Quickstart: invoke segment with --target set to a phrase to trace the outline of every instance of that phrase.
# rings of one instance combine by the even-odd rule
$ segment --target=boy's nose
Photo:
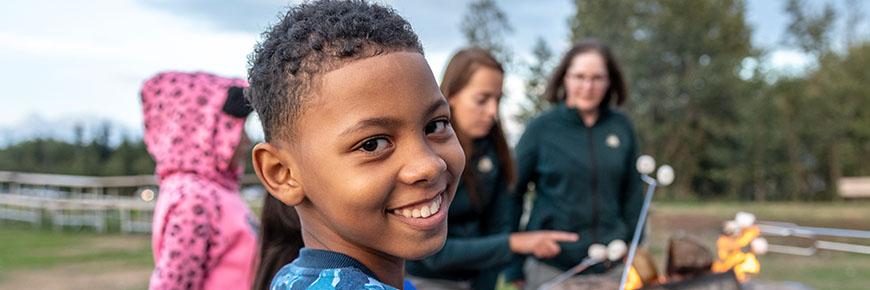
[[[408,159],[405,165],[399,174],[399,179],[404,183],[411,185],[421,183],[428,185],[438,180],[441,174],[447,170],[447,166],[445,160],[435,152],[428,146],[424,145],[420,146],[408,155]]]

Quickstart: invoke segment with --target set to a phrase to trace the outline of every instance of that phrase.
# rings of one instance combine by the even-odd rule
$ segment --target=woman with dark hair
[[[450,106],[452,117],[451,122],[466,156],[465,168],[448,215],[448,235],[443,250],[423,260],[406,262],[407,277],[419,289],[493,289],[500,270],[517,258],[516,254],[533,254],[542,260],[559,254],[560,249],[557,242],[577,240],[576,234],[552,231],[514,233],[516,226],[511,217],[511,198],[508,193],[509,184],[514,180],[513,166],[509,148],[498,120],[498,106],[501,98],[504,72],[501,65],[485,50],[478,48],[466,48],[456,53],[447,65],[440,87]]]
[[[577,242],[562,243],[562,253],[549,260],[527,259],[524,266],[526,289],[535,289],[578,263],[586,257],[589,246],[596,243],[605,245],[616,239],[630,242],[642,204],[640,177],[634,167],[637,156],[637,146],[634,129],[626,116],[611,107],[625,103],[627,96],[627,88],[621,71],[609,48],[597,39],[585,39],[576,43],[566,54],[552,75],[543,97],[555,106],[529,122],[516,148],[518,172],[515,196],[520,197],[529,184],[534,182],[536,195],[526,230],[559,230],[577,233],[580,238]],[[606,272],[606,268],[601,265],[585,270],[584,274]],[[516,198],[515,207],[521,205],[521,199]]]

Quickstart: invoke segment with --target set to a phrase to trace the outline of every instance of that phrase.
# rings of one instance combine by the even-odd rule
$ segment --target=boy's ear
[[[297,178],[298,173],[291,170],[294,161],[287,152],[269,143],[264,142],[256,145],[252,151],[253,166],[259,179],[263,185],[273,196],[287,205],[294,206],[301,204],[305,197],[302,187]]]

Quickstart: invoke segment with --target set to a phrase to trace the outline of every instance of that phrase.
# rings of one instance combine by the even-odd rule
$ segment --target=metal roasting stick
[[[813,255],[820,249],[866,254],[870,254],[870,246],[852,244],[847,243],[818,240],[816,236],[829,236],[851,238],[870,239],[870,231],[850,230],[826,228],[814,227],[803,227],[792,223],[776,222],[758,222],[757,224],[762,234],[783,237],[796,237],[805,238],[813,240],[812,246],[804,247],[799,247],[783,245],[776,245],[772,244],[768,245],[768,251],[794,255],[809,256]]]
[[[659,182],[643,173],[642,178],[644,182],[648,183],[648,188],[638,222],[636,226],[629,251],[620,282],[619,290],[624,289],[632,262],[636,252],[643,226],[645,221],[648,208],[656,186]]]
[[[770,234],[785,236],[799,236],[803,237],[820,236],[832,236],[854,238],[870,239],[870,231],[852,230],[839,229],[815,227],[806,227],[797,225],[792,223],[759,221],[757,223],[761,231]]]
[[[617,239],[612,241],[606,246],[597,243],[589,246],[587,256],[577,265],[548,282],[542,285],[537,289],[542,290],[547,290],[553,288],[571,277],[584,271],[588,268],[602,262],[609,261],[616,261],[624,257],[627,251],[627,247],[624,241]]]
[[[619,290],[623,290],[627,281],[628,276],[637,248],[640,239],[641,233],[645,223],[649,205],[657,185],[667,186],[673,182],[674,178],[674,172],[672,167],[668,165],[662,165],[658,170],[654,179],[648,175],[655,169],[655,160],[651,157],[647,155],[643,155],[637,159],[636,166],[639,173],[641,173],[641,178],[648,186],[643,205],[635,229],[631,244],[620,282]]]
[[[582,272],[587,268],[601,262],[600,260],[587,257],[582,260],[582,262],[563,273],[558,276],[552,280],[542,285],[537,289],[541,290],[548,290],[552,288],[570,278],[576,274]]]

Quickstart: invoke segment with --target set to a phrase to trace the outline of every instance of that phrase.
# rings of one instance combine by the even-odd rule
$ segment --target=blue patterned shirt
[[[281,268],[273,279],[271,285],[271,290],[300,290],[304,289],[323,290],[399,290],[379,281],[373,273],[361,263],[346,255],[331,251],[302,248],[297,259]]]

